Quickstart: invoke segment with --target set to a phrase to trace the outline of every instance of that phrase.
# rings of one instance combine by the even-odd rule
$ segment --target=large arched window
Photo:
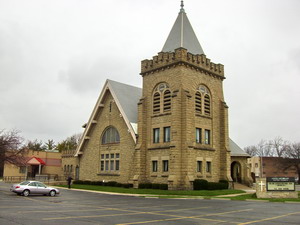
[[[210,92],[206,86],[202,85],[200,85],[196,92],[195,97],[195,109],[196,113],[203,114],[209,116],[211,115],[211,97]]]
[[[153,113],[156,114],[167,112],[171,111],[171,92],[167,83],[160,83],[155,87],[153,97]]]
[[[115,143],[119,143],[120,141],[120,137],[118,132],[117,129],[111,126],[107,128],[106,128],[103,134],[102,139],[102,144]]]

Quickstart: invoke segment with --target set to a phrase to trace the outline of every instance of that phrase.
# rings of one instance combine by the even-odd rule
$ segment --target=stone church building
[[[75,153],[74,161],[75,175],[76,179],[98,181],[116,181],[122,183],[130,183],[137,187],[139,183],[161,183],[168,184],[169,190],[182,189],[192,189],[194,179],[204,179],[214,182],[221,180],[236,181],[247,183],[251,182],[247,165],[247,155],[229,138],[228,125],[228,107],[223,96],[224,65],[217,63],[213,63],[205,54],[196,36],[185,12],[182,1],[180,12],[161,51],[151,59],[141,61],[141,74],[143,81],[143,87],[139,88],[107,79],[91,114],[78,147]]]

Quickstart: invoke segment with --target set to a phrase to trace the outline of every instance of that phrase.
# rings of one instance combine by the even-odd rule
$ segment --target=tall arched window
[[[202,85],[200,85],[196,92],[195,97],[195,109],[196,113],[203,114],[209,116],[211,115],[211,97],[210,92],[206,86]]]
[[[167,83],[160,83],[155,87],[153,97],[153,113],[156,114],[170,111],[171,109],[171,92]]]
[[[115,143],[119,143],[120,141],[120,137],[118,132],[117,129],[111,126],[107,128],[106,128],[103,134],[102,139],[102,144]]]

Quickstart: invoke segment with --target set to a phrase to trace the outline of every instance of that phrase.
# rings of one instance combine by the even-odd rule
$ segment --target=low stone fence
[[[35,177],[17,176],[5,176],[3,177],[3,181],[6,183],[19,183],[26,180],[33,180],[40,181],[46,184],[51,185],[66,185],[67,183],[66,178],[65,176],[51,175],[36,175]]]

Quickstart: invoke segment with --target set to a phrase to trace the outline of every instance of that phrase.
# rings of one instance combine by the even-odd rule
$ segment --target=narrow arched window
[[[171,109],[171,94],[170,90],[166,90],[164,93],[164,104],[163,102],[164,106],[164,112],[170,111]]]
[[[210,116],[211,114],[211,97],[209,89],[205,86],[204,85],[200,85],[197,90],[195,94],[195,109],[196,113],[203,114],[207,116]]]
[[[167,83],[160,83],[155,87],[153,97],[153,113],[156,114],[171,111],[171,92]]]
[[[153,113],[159,113],[160,111],[160,93],[156,92],[153,97]]]
[[[199,91],[197,91],[195,97],[195,108],[197,113],[201,113],[202,111],[202,97]]]
[[[118,132],[117,129],[111,126],[107,128],[106,128],[102,136],[102,144],[115,143],[119,143],[120,141],[120,137]]]

